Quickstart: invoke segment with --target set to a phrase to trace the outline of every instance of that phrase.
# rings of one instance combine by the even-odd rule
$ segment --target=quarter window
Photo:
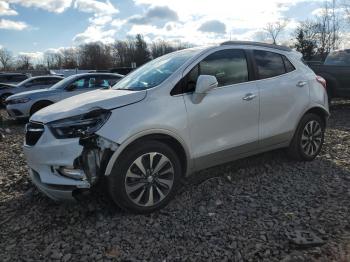
[[[281,75],[286,73],[286,72],[283,60],[281,55],[276,53],[266,51],[256,50],[255,49],[254,54],[259,76],[260,79],[264,79],[273,77]]]
[[[287,57],[283,56],[282,55],[285,66],[285,68],[287,73],[291,72],[295,70],[295,68],[291,62],[289,61]]]

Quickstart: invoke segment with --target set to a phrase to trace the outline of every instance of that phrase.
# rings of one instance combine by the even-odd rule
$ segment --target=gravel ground
[[[115,207],[107,196],[93,193],[74,205],[57,204],[44,196],[33,187],[27,177],[27,167],[22,153],[23,125],[11,123],[0,146],[0,261],[40,261],[56,260],[69,261],[140,260],[163,261],[202,260],[255,261],[350,261],[350,101],[338,101],[331,107],[332,114],[326,136],[325,145],[321,154],[315,161],[308,163],[299,163],[290,161],[281,150],[268,153],[224,165],[204,171],[193,176],[170,204],[164,210],[146,216],[128,214]],[[314,234],[320,242],[312,246],[294,244],[287,235],[297,230],[305,230]]]

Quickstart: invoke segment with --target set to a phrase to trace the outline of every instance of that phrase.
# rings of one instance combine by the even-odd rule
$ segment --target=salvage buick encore
[[[303,62],[300,54],[286,47],[249,42],[227,42],[217,46],[188,49],[165,55],[146,64],[125,77],[110,89],[97,90],[69,98],[39,111],[32,116],[27,126],[24,149],[33,183],[43,192],[54,200],[71,199],[83,189],[91,188],[99,179],[105,178],[111,198],[121,207],[133,212],[146,213],[162,208],[173,198],[181,179],[196,171],[254,154],[284,147],[294,159],[301,161],[312,161],[319,153],[323,143],[326,123],[329,113],[325,81],[313,73]]]

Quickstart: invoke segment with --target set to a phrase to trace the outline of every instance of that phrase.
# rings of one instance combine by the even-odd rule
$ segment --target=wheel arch
[[[35,102],[30,108],[30,114],[32,114],[34,108],[39,105],[42,104],[50,105],[55,103],[54,102],[50,100],[46,99],[43,100],[40,100]]]
[[[324,108],[320,106],[314,106],[306,111],[300,119],[299,122],[306,114],[311,113],[315,114],[321,117],[324,122],[325,126],[327,123],[328,119],[330,115],[330,113]]]
[[[192,162],[190,159],[190,155],[189,150],[184,141],[178,136],[174,133],[168,130],[156,129],[158,130],[150,130],[139,133],[131,137],[122,143],[112,155],[108,162],[105,172],[105,176],[110,175],[114,164],[125,150],[132,145],[136,143],[141,143],[144,141],[156,140],[164,143],[171,147],[178,155],[182,165],[182,175],[187,176],[192,168]]]

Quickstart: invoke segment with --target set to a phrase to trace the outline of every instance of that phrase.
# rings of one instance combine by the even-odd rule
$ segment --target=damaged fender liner
[[[108,163],[110,159],[113,154],[117,149],[119,145],[109,140],[94,134],[94,135],[87,137],[80,138],[79,144],[83,146],[83,150],[81,156],[74,160],[74,168],[81,168],[85,172],[87,179],[92,186],[103,176]]]

